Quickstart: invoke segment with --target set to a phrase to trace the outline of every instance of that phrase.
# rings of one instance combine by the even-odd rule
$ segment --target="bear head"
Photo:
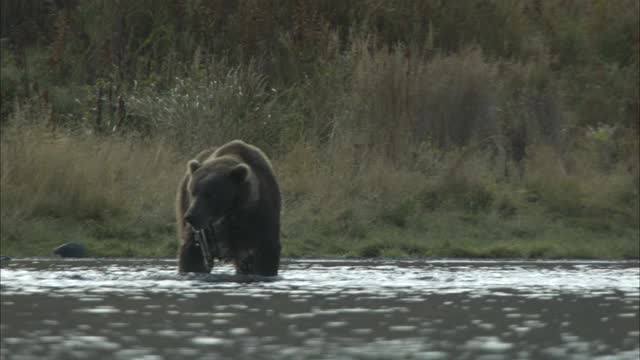
[[[202,229],[243,208],[256,200],[257,194],[256,178],[251,169],[248,165],[233,158],[218,158],[201,163],[197,160],[191,160],[188,164],[189,180],[187,184],[187,190],[189,194],[189,206],[184,215],[184,220],[195,229]]]

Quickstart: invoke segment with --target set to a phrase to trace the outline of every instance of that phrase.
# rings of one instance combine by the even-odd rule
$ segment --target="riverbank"
[[[578,164],[573,174],[562,171],[552,153],[542,147],[527,160],[523,177],[508,180],[495,174],[499,171],[483,151],[454,151],[444,154],[423,150],[413,165],[392,163],[375,156],[356,162],[357,153],[345,146],[323,149],[302,143],[272,159],[280,180],[284,196],[282,239],[284,257],[369,257],[558,258],[614,259],[639,258],[638,199],[634,192],[634,176],[623,169],[606,173],[595,172],[584,164]],[[189,158],[161,139],[140,141],[132,138],[57,133],[40,127],[33,127],[28,131],[10,127],[2,134],[2,160],[0,252],[4,256],[46,256],[59,244],[70,241],[85,243],[91,256],[124,257],[174,257],[177,249],[173,209],[175,189]]]

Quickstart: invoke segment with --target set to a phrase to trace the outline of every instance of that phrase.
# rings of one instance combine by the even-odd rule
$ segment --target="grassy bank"
[[[366,163],[358,163],[360,154],[347,144],[325,148],[299,142],[292,150],[274,158],[274,165],[282,183],[285,200],[283,227],[284,256],[423,257],[619,258],[637,258],[639,248],[638,205],[633,176],[624,169],[614,169],[605,175],[595,173],[579,164],[575,173],[567,174],[559,170],[555,154],[546,148],[539,148],[527,163],[524,178],[501,183],[492,169],[490,157],[480,151],[442,153],[423,150],[417,163],[430,166],[409,168],[373,155]],[[38,127],[6,129],[1,142],[2,165],[1,254],[12,256],[41,256],[50,254],[52,248],[66,241],[84,242],[94,256],[171,257],[176,254],[173,206],[175,189],[189,156],[180,153],[166,141],[58,133]]]
[[[188,160],[201,150],[239,137],[262,148],[272,159],[284,192],[283,239],[285,256],[320,256],[594,258],[638,258],[640,238],[640,40],[640,0],[556,2],[471,0],[462,2],[422,1],[218,1],[174,0],[52,2],[3,0],[0,45],[0,254],[12,256],[49,254],[54,246],[69,241],[85,242],[94,256],[176,256],[173,205],[175,188]]]

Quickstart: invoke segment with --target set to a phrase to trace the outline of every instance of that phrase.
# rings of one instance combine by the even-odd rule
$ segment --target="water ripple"
[[[233,267],[223,264],[207,275],[177,274],[174,260],[83,259],[79,260],[19,259],[2,264],[0,271],[1,323],[1,358],[64,359],[68,358],[165,359],[247,358],[266,359],[347,358],[360,359],[474,359],[601,358],[638,359],[640,348],[640,269],[637,262],[539,261],[491,261],[295,260],[283,261],[281,276],[271,278],[233,275]]]

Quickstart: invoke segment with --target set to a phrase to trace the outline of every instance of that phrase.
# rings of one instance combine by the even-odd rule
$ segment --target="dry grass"
[[[398,165],[380,156],[371,156],[363,162],[353,144],[335,143],[325,148],[303,141],[273,161],[281,181],[285,198],[283,229],[285,256],[353,256],[574,257],[634,257],[638,249],[637,193],[632,192],[633,176],[622,172],[585,179],[582,174],[568,174],[547,149],[539,149],[528,163],[528,175],[521,182],[501,183],[484,164],[489,160],[481,154],[469,155],[467,161],[458,161],[459,153],[448,154],[426,175],[423,168],[413,169]],[[101,138],[90,135],[56,135],[45,129],[30,127],[28,132],[13,127],[6,129],[1,140],[2,255],[45,255],[57,244],[71,240],[87,242],[94,255],[119,256],[174,256],[176,243],[173,227],[173,206],[175,187],[183,171],[184,161],[190,157],[180,155],[161,139],[142,143],[116,137]],[[439,155],[422,153],[424,163],[434,162]]]
[[[89,135],[84,136],[51,134],[45,130],[32,128],[29,132],[18,135],[4,134],[9,139],[1,141],[2,167],[3,207],[12,208],[12,216],[25,217],[69,217],[81,220],[100,220],[117,215],[134,215],[145,217],[166,217],[168,213],[154,204],[166,204],[174,190],[170,184],[179,176],[175,154],[168,145],[162,142],[150,144],[139,144],[132,140],[120,139],[102,139]]]
[[[144,251],[154,253],[156,247],[173,247],[173,214],[172,207],[176,184],[184,167],[178,165],[178,158],[172,146],[165,141],[141,142],[131,139],[116,137],[103,138],[87,133],[53,132],[41,126],[11,126],[4,128],[0,144],[1,172],[0,176],[2,232],[2,253],[14,254],[46,255],[51,248],[44,248],[74,239],[91,243],[98,253],[115,255],[140,254]],[[115,246],[107,240],[123,241],[125,247]],[[160,241],[145,250],[140,243],[152,243],[156,240]],[[166,246],[167,234],[171,232],[172,244]],[[44,242],[34,246],[33,241]],[[162,239],[152,239],[159,235]]]
[[[346,52],[341,59],[323,65],[323,74],[288,89],[269,90],[256,67],[226,69],[222,62],[208,73],[194,72],[188,81],[177,80],[172,86],[141,85],[126,95],[130,121],[145,125],[148,130],[98,136],[87,130],[93,111],[88,109],[75,128],[47,129],[47,107],[18,107],[2,129],[0,186],[1,204],[0,252],[7,255],[45,255],[57,244],[71,240],[88,242],[95,255],[124,256],[174,256],[176,245],[173,212],[175,188],[189,158],[202,148],[238,137],[258,145],[270,155],[282,185],[285,204],[283,226],[285,256],[399,256],[638,257],[639,213],[637,138],[629,137],[625,150],[609,155],[621,142],[612,135],[567,134],[565,110],[550,81],[554,74],[544,62],[535,67],[488,61],[478,49],[432,58],[398,49],[370,49],[363,43]],[[528,129],[522,138],[509,137],[519,125]],[[514,154],[518,140],[524,144],[519,159]]]

